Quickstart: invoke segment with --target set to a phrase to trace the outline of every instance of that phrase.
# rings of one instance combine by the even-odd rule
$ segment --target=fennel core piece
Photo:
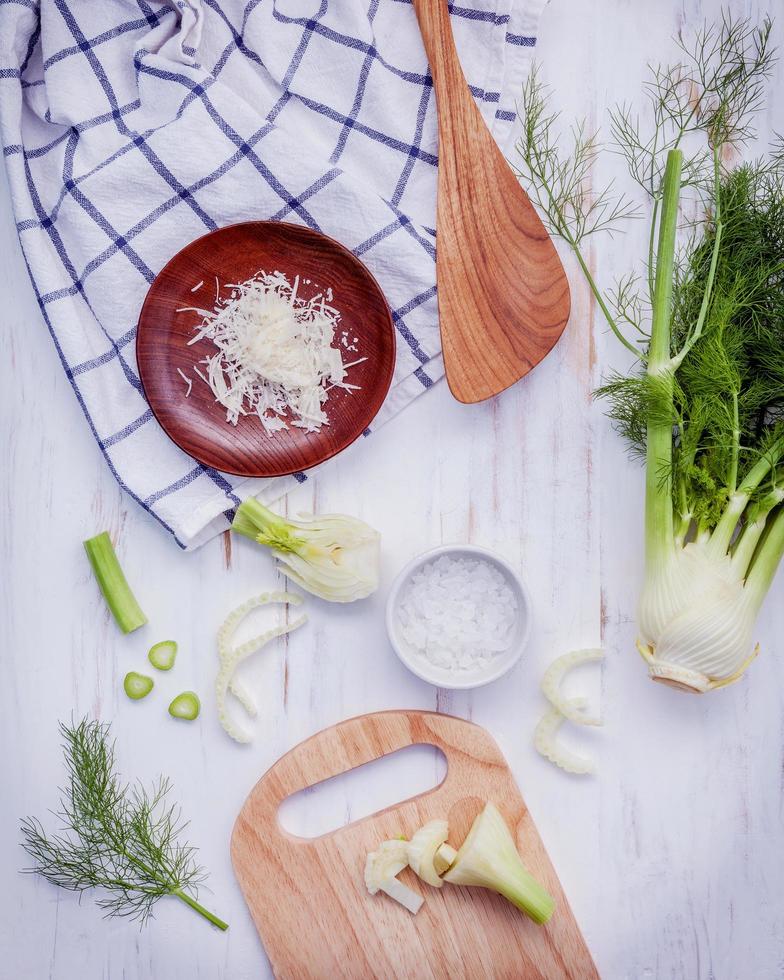
[[[197,902],[197,887],[207,876],[195,860],[195,849],[180,839],[184,827],[178,807],[166,801],[171,784],[163,777],[148,790],[138,782],[132,785],[122,783],[115,767],[114,745],[108,725],[84,718],[80,723],[60,724],[68,778],[61,796],[59,814],[63,827],[50,835],[37,818],[27,817],[21,823],[24,849],[35,864],[26,872],[39,874],[53,884],[80,894],[94,888],[101,889],[97,902],[109,917],[130,917],[145,925],[158,901],[168,895],[176,897],[222,931],[229,925]]]
[[[645,460],[645,578],[638,611],[639,647],[653,680],[686,691],[706,693],[738,680],[755,656],[753,634],[757,616],[784,552],[784,375],[780,369],[784,339],[784,145],[775,146],[766,158],[736,165],[737,152],[753,137],[753,115],[765,105],[765,84],[774,61],[769,18],[759,24],[725,13],[718,24],[704,26],[691,38],[679,37],[679,63],[655,68],[646,89],[652,123],[648,128],[632,107],[620,106],[612,114],[612,140],[650,204],[651,220],[642,276],[632,272],[607,292],[600,289],[581,249],[586,237],[600,230],[615,230],[636,208],[609,186],[599,192],[587,181],[601,146],[578,124],[571,153],[563,155],[555,132],[556,118],[535,72],[522,92],[523,135],[518,143],[520,176],[531,188],[552,229],[571,246],[609,328],[637,361],[629,373],[611,374],[597,394],[609,402],[609,416],[634,453]],[[677,230],[687,190],[699,216],[685,236]]]
[[[84,541],[84,547],[102,594],[119,628],[126,634],[136,630],[148,622],[147,618],[141,609],[126,579],[107,531],[102,533]]]

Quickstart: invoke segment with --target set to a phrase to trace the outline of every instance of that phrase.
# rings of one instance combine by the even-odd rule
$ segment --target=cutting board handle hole
[[[324,780],[291,795],[282,802],[278,811],[278,818],[284,830],[293,835],[304,838],[314,838],[327,834],[436,788],[446,778],[447,760],[443,752],[434,745],[415,743],[348,771]],[[400,786],[406,786],[407,795],[401,800]]]

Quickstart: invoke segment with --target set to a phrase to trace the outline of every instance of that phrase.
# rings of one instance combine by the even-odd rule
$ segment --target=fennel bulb
[[[720,24],[699,30],[691,45],[681,38],[681,64],[657,68],[646,90],[653,116],[650,134],[632,108],[621,107],[612,114],[612,136],[634,179],[650,198],[651,222],[644,276],[629,275],[607,294],[599,289],[581,251],[581,242],[594,231],[611,229],[635,211],[626,199],[585,185],[600,146],[581,126],[576,129],[572,154],[562,158],[543,88],[534,72],[523,90],[524,132],[519,144],[521,171],[554,231],[570,244],[609,327],[641,366],[630,375],[613,375],[598,393],[610,402],[609,417],[646,465],[645,514],[645,579],[639,606],[639,646],[653,680],[699,694],[737,681],[755,655],[755,621],[784,552],[784,211],[784,146],[776,147],[769,158],[733,167],[726,162],[750,139],[752,115],[764,105],[765,83],[773,61],[768,18],[759,26],[725,15]],[[684,191],[691,188],[701,219],[679,238]]]
[[[366,523],[345,515],[316,515],[295,520],[289,520],[273,513],[254,498],[248,498],[237,510],[231,530],[270,548],[273,554],[283,565],[282,572],[302,588],[323,599],[335,602],[351,602],[368,596],[377,590],[379,581],[380,535]]]

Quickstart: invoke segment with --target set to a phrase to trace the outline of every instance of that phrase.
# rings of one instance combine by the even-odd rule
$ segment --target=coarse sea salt
[[[438,667],[456,671],[467,671],[485,665],[498,655],[508,650],[512,640],[518,609],[517,600],[504,575],[486,560],[442,555],[415,571],[401,597],[397,611],[400,634],[413,653]]]

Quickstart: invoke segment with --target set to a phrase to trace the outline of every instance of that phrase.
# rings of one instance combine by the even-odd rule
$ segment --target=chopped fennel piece
[[[413,914],[417,913],[423,903],[423,898],[407,886],[398,880],[396,876],[408,865],[408,843],[403,839],[383,841],[377,850],[368,854],[365,869],[365,883],[368,891],[372,896],[381,891],[402,905]]]
[[[418,894],[395,877],[394,877],[380,885],[380,890],[407,909],[411,914],[416,915],[420,909],[424,901],[423,897]]]
[[[440,888],[443,882],[434,864],[435,855],[439,848],[446,842],[448,835],[448,821],[441,819],[430,821],[419,829],[413,836],[408,844],[408,863],[417,876],[433,887]]]
[[[443,876],[448,869],[452,866],[457,856],[457,851],[447,843],[445,841],[437,850],[434,856],[433,863],[437,874]]]
[[[170,715],[175,718],[191,721],[196,719],[200,712],[201,705],[200,700],[195,692],[191,691],[186,691],[176,696],[170,704],[168,710]]]
[[[604,652],[600,649],[585,649],[570,652],[556,659],[547,669],[543,677],[541,686],[543,692],[550,703],[563,717],[577,724],[599,726],[603,723],[598,716],[590,716],[579,708],[579,703],[585,704],[584,699],[575,700],[562,695],[560,688],[563,677],[572,669],[584,663],[598,661],[604,659]]]
[[[168,671],[174,666],[178,648],[176,641],[166,640],[155,644],[148,652],[148,660],[155,668],[161,671]]]
[[[83,542],[85,550],[102,594],[119,628],[126,634],[135,630],[146,624],[148,620],[139,605],[129,586],[118,560],[108,533],[104,532]]]
[[[246,688],[233,675],[239,664],[275,638],[285,635],[303,625],[308,619],[304,614],[292,622],[266,631],[232,649],[230,642],[240,623],[254,609],[268,604],[301,605],[303,601],[298,595],[271,591],[250,599],[232,611],[221,626],[218,633],[218,645],[219,667],[215,685],[219,721],[229,736],[239,743],[249,743],[253,735],[231,720],[227,706],[227,696],[230,691],[251,718],[257,715],[256,707]]]
[[[536,727],[534,734],[534,743],[537,750],[540,754],[554,764],[571,774],[584,775],[594,774],[596,770],[593,761],[578,755],[558,744],[557,738],[558,730],[565,718],[558,708],[551,705]],[[571,703],[572,707],[577,711],[583,710],[588,702],[585,698],[574,698]]]
[[[361,358],[348,365],[344,364],[336,335],[340,322],[340,312],[330,304],[331,291],[304,298],[299,293],[300,281],[298,275],[292,284],[282,272],[260,272],[243,283],[228,284],[231,294],[221,300],[219,282],[213,311],[195,307],[182,307],[177,312],[193,312],[202,317],[189,346],[205,339],[211,341],[218,351],[202,361],[206,368],[206,381],[218,403],[226,409],[226,422],[236,425],[241,415],[256,414],[269,435],[290,425],[314,433],[330,422],[324,408],[332,388],[348,388],[346,380],[348,368],[368,358]]]
[[[376,851],[370,852],[367,856],[364,875],[366,887],[372,896],[380,890],[383,883],[401,872],[408,864],[408,842],[403,839],[395,839],[382,842]]]
[[[148,676],[133,671],[126,673],[123,683],[123,687],[126,694],[131,700],[139,700],[147,696],[153,688],[154,684],[153,679]]]

